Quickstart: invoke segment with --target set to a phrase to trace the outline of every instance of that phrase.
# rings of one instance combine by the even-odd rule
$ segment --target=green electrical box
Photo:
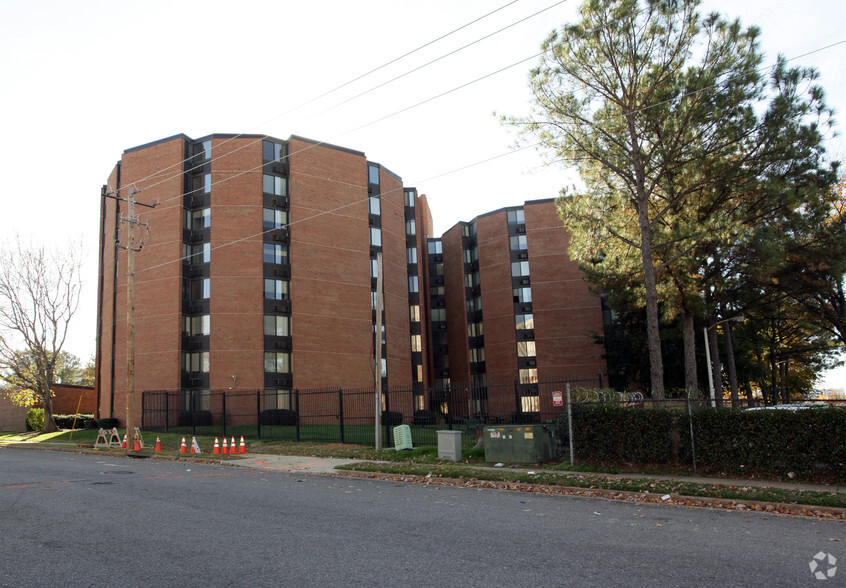
[[[511,425],[485,426],[484,433],[485,462],[513,463],[539,463],[552,460],[557,456],[557,447],[554,432],[550,426],[535,424],[537,425]]]

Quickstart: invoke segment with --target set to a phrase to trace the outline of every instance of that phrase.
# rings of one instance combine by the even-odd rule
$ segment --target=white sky
[[[2,107],[0,239],[16,233],[39,244],[82,241],[87,251],[84,298],[66,349],[86,360],[95,350],[99,190],[124,149],[182,132],[194,138],[213,133],[259,133],[284,138],[294,134],[359,150],[396,173],[430,199],[437,236],[456,223],[501,207],[553,196],[575,177],[563,167],[544,167],[542,158],[532,150],[509,154],[515,133],[499,124],[493,112],[520,116],[528,111],[527,75],[537,58],[379,122],[384,117],[536,55],[548,31],[572,20],[579,2],[568,0],[528,20],[339,107],[339,103],[553,5],[558,0],[520,0],[457,33],[305,107],[291,110],[330,90],[505,5],[509,0],[433,0],[413,3],[390,0],[299,2],[274,0],[184,1],[3,0],[0,4],[0,103]],[[703,6],[760,27],[767,65],[780,53],[793,58],[846,39],[846,4],[841,0],[709,0]],[[846,58],[845,43],[792,62],[819,68],[829,105],[842,112],[846,106],[846,82],[839,66]],[[844,158],[843,140],[835,137],[828,146],[832,157]],[[846,369],[830,382],[846,389]],[[453,173],[446,173],[504,154],[496,160]]]

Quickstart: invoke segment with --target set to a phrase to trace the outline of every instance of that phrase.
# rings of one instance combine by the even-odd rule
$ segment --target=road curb
[[[734,499],[640,492],[595,488],[588,488],[503,481],[451,478],[436,476],[427,477],[419,474],[401,474],[347,470],[335,470],[330,475],[400,481],[410,483],[457,487],[486,488],[545,494],[571,495],[648,504],[674,505],[680,507],[717,508],[732,512],[752,512],[777,516],[799,516],[811,518],[846,520],[846,508],[757,501],[742,502]]]

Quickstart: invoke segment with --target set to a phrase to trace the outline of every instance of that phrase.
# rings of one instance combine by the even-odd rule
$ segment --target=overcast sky
[[[0,237],[19,234],[38,243],[82,242],[87,252],[84,299],[67,349],[86,360],[95,348],[99,189],[125,149],[179,133],[197,137],[213,133],[262,133],[284,139],[294,134],[363,151],[369,159],[387,167],[430,198],[437,236],[459,221],[526,200],[553,197],[575,178],[564,166],[545,166],[542,156],[530,150],[513,153],[514,132],[500,125],[493,113],[519,115],[528,112],[527,75],[544,37],[554,28],[573,19],[579,2],[547,0],[327,1],[310,2],[242,0],[236,3],[213,0],[75,1],[3,0],[0,4],[0,100],[2,107]],[[767,65],[780,53],[820,70],[829,105],[841,112],[846,107],[845,44],[805,55],[846,39],[846,3],[841,0],[711,0],[704,7],[761,27]],[[469,26],[320,99],[316,98],[464,25]],[[828,142],[831,156],[843,159],[845,145],[839,137]],[[846,388],[846,377],[833,383]]]

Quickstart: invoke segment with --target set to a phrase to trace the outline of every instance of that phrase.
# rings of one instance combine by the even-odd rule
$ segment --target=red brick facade
[[[98,353],[98,416],[125,418],[127,349],[126,248],[129,231],[126,200],[134,190],[137,201],[155,207],[136,206],[135,234],[144,247],[135,254],[135,422],[141,426],[141,392],[151,390],[279,391],[331,387],[373,386],[374,283],[373,264],[377,250],[382,252],[387,386],[422,389],[448,377],[444,369],[434,369],[429,286],[443,279],[449,359],[448,378],[455,382],[548,377],[605,370],[600,350],[590,336],[602,330],[600,300],[589,293],[576,264],[566,257],[567,238],[552,201],[527,202],[520,210],[522,223],[518,229],[508,220],[511,209],[493,212],[453,227],[442,238],[443,277],[429,275],[427,239],[434,238],[429,204],[389,169],[367,160],[363,153],[294,136],[285,141],[257,136],[215,135],[198,140],[179,135],[126,151],[103,189]],[[532,299],[524,308],[515,303],[512,264],[518,259],[529,261]],[[256,396],[233,396],[225,407],[232,415],[255,413]],[[515,330],[517,312],[533,313],[533,330]],[[471,323],[484,330],[483,350],[468,339]],[[525,340],[536,344],[536,355],[518,357],[518,345]],[[268,408],[291,408],[286,398],[264,400]],[[517,253],[510,240],[519,229],[524,248]],[[199,409],[224,412],[206,397]],[[388,408],[410,415],[415,406],[393,406]],[[513,394],[507,411],[520,409]],[[477,273],[477,282],[468,285],[468,271]],[[268,283],[284,292],[268,295]],[[472,259],[465,258],[468,243],[473,245]],[[267,149],[283,155],[271,160]]]

